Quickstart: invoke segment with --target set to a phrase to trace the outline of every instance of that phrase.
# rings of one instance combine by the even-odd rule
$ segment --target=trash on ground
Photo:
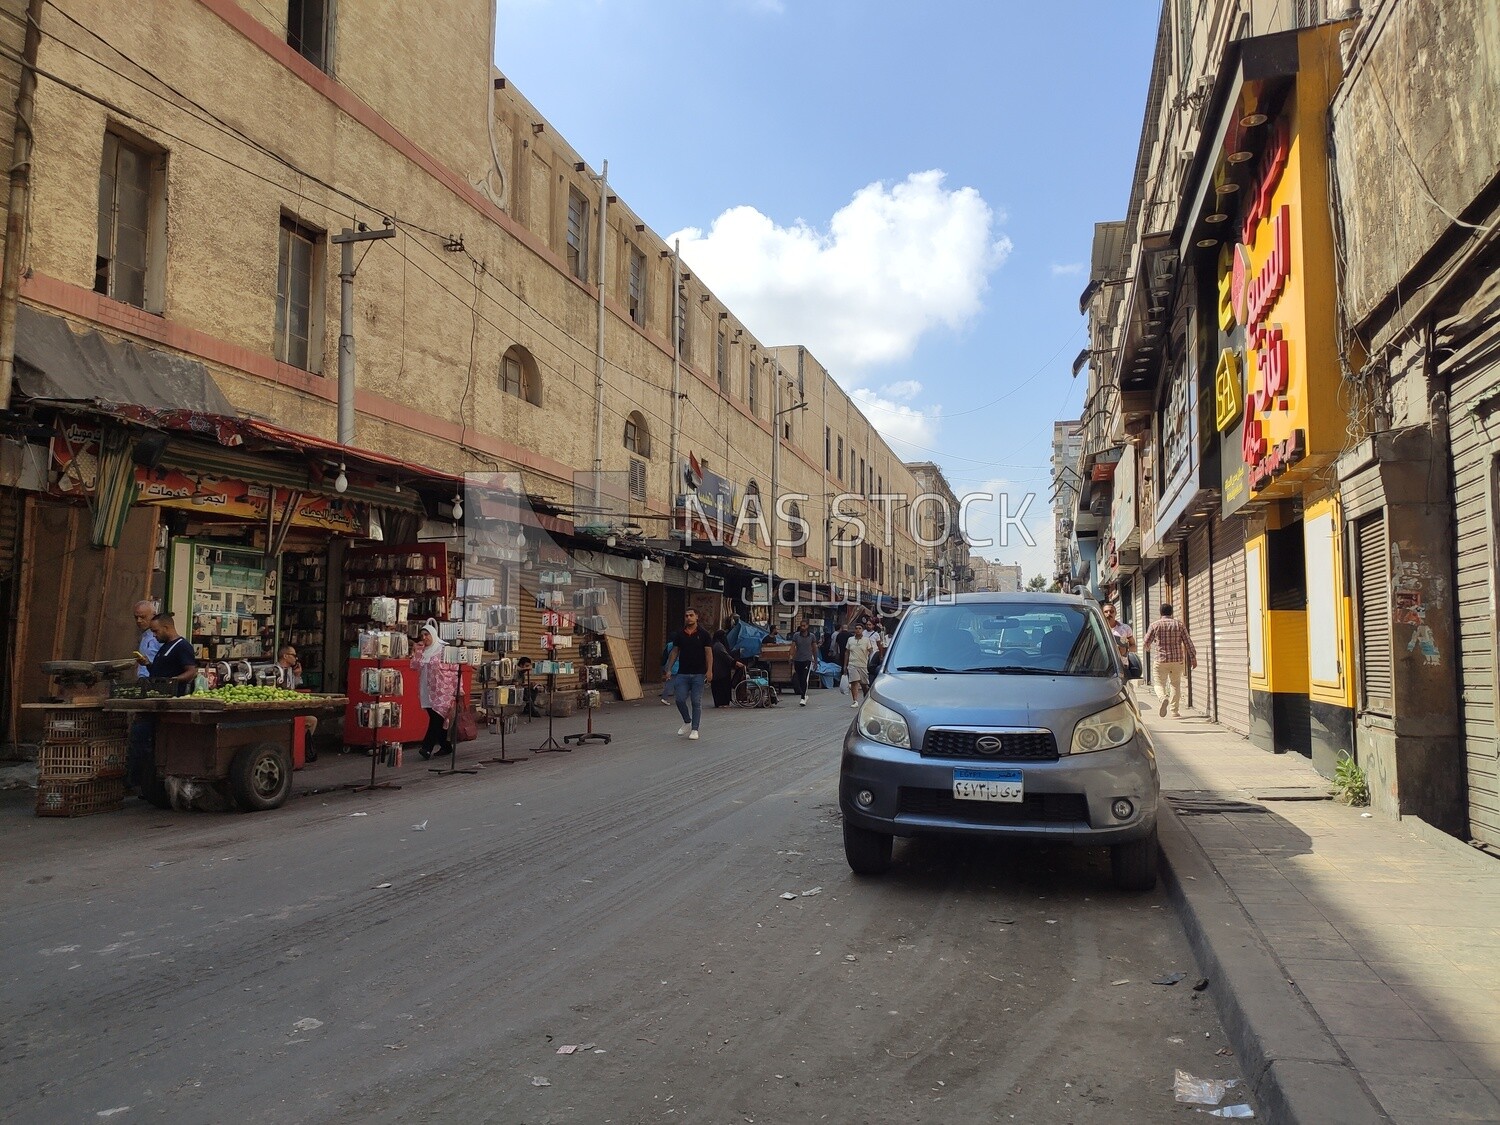
[[[353,812],[355,813],[348,814],[350,818],[355,817],[364,817],[370,815],[366,812]]]
[[[1361,818],[1372,818],[1373,814],[1369,812],[1364,812],[1360,814]]]
[[[1111,982],[1111,986],[1117,987],[1131,983],[1130,979],[1120,979]]]
[[[850,954],[845,956],[844,960],[847,962],[857,962],[857,956]]]
[[[1228,1089],[1239,1085],[1239,1079],[1207,1079],[1199,1078],[1177,1069],[1174,1074],[1174,1095],[1176,1102],[1215,1106],[1222,1100]]]
[[[1226,1046],[1216,1050],[1215,1055],[1222,1057],[1231,1057],[1235,1054],[1232,1049]]]
[[[532,1076],[530,1081],[532,1086],[537,1087],[548,1087],[552,1085],[547,1078],[540,1076]]]
[[[393,884],[389,882],[385,882],[377,885],[374,889],[387,889],[392,888]]]
[[[570,1055],[578,1051],[579,1047],[576,1045],[564,1045],[557,1048],[556,1053],[560,1055]]]
[[[385,1049],[396,1050],[402,1050],[406,1048],[405,1044],[389,1044],[384,1044]]]
[[[1179,971],[1168,973],[1161,977],[1153,979],[1152,983],[1159,985],[1172,986],[1186,978],[1186,973]]]
[[[323,1021],[309,1017],[296,1021],[293,1025],[293,1030],[299,1032],[315,1030],[323,1026]]]
[[[794,900],[798,897],[795,893],[788,892],[781,894],[780,898],[784,900]]]
[[[148,869],[157,870],[161,869],[175,861],[158,861],[147,865]]]
[[[801,897],[811,897],[822,893],[822,887],[818,886],[801,892]]]
[[[1199,992],[1206,990],[1209,985],[1209,981],[1206,977],[1199,980],[1192,986],[1192,991]]]
[[[128,1111],[132,1107],[128,1106],[121,1106],[105,1110],[98,1111],[96,1116],[104,1118],[110,1117],[114,1115]]]
[[[1174,1037],[1169,1037],[1167,1041],[1172,1044],[1180,1045],[1184,1043],[1183,1037],[1178,1036],[1172,1036]]]
[[[994,924],[1007,925],[1015,924],[1015,920],[1011,918],[990,918],[989,922]]]
[[[417,831],[425,831],[429,822],[427,819],[422,822],[412,826],[412,830]]]
[[[1242,1103],[1215,1110],[1199,1111],[1208,1113],[1208,1115],[1223,1118],[1251,1118],[1255,1116],[1251,1106]]]

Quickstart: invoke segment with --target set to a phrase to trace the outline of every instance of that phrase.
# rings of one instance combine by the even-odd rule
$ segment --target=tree
[[[1040,591],[1045,590],[1048,584],[1046,578],[1040,574],[1036,574],[1027,582],[1027,591]]]

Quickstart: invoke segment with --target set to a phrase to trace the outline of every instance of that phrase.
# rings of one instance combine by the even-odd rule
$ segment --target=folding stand
[[[587,731],[563,736],[565,742],[576,742],[579,746],[588,741],[595,740],[608,744],[612,741],[612,736],[607,733],[593,731],[592,724],[592,716],[594,708],[588,707],[588,722]]]
[[[459,664],[455,666],[457,670],[457,686],[455,690],[454,707],[449,741],[450,747],[450,764],[448,768],[434,767],[429,768],[429,772],[446,775],[459,773],[473,775],[481,771],[477,768],[460,768],[456,766],[457,740],[457,723],[459,711],[463,704],[463,670],[467,665]]]
[[[556,673],[549,671],[547,675],[548,719],[547,739],[532,751],[537,753],[548,752],[572,752],[572,747],[558,742],[553,735],[555,688]],[[547,649],[549,667],[556,664],[556,648]]]
[[[402,789],[402,784],[387,781],[376,782],[376,771],[382,747],[379,737],[381,726],[379,721],[381,701],[383,693],[378,693],[374,696],[375,702],[375,721],[372,726],[371,765],[370,783],[354,787],[353,792],[369,791],[379,789]],[[377,658],[376,663],[377,671],[384,668],[382,659]]]
[[[500,708],[500,717],[496,725],[492,719],[490,724],[499,726],[501,749],[499,757],[484,760],[485,764],[521,764],[530,759],[509,759],[506,755],[506,730],[507,722],[503,704]]]

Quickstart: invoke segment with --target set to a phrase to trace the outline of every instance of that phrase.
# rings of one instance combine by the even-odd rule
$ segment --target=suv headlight
[[[894,711],[867,697],[858,714],[857,725],[861,734],[877,742],[899,748],[911,749],[909,730],[905,719]]]
[[[1121,702],[1107,709],[1079,721],[1074,729],[1070,753],[1086,753],[1116,748],[1130,741],[1136,731],[1136,720],[1128,702]]]

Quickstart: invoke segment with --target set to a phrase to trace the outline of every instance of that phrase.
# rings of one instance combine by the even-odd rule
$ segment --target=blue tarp
[[[761,646],[768,636],[768,631],[743,620],[739,620],[727,633],[727,639],[729,650],[747,660],[759,656]]]

